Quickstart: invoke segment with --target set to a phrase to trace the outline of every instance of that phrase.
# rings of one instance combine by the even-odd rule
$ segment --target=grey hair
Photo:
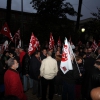
[[[13,66],[11,65],[14,65],[14,62],[15,58],[10,58],[7,62],[9,68]]]
[[[48,51],[47,54],[48,56],[52,56],[52,52],[50,51]]]

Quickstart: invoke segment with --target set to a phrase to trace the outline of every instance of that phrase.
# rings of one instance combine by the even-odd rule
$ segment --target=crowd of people
[[[28,48],[22,49],[24,48],[18,48],[10,47],[9,50],[1,51],[0,52],[0,98],[2,98],[2,100],[9,100],[7,99],[3,99],[9,97],[15,98],[12,96],[16,96],[16,100],[27,100],[27,96],[24,94],[30,89],[32,89],[32,94],[38,96],[36,97],[40,100],[47,100],[47,97],[49,100],[53,100],[54,95],[62,96],[62,100],[100,100],[100,51],[100,47],[97,48],[95,52],[93,51],[91,47],[81,46],[76,45],[74,49],[73,50],[75,56],[72,60],[72,62],[73,70],[69,70],[65,75],[60,69],[60,64],[62,57],[62,48],[58,46],[56,49],[52,49],[48,50],[47,48],[43,48],[42,50],[36,50],[31,56],[28,52]]]

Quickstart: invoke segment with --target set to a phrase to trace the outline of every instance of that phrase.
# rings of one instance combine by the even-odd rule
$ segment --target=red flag
[[[35,45],[34,45],[37,50],[40,50],[40,44],[37,38],[36,37]]]
[[[95,50],[99,47],[98,46],[95,41],[96,40],[94,40],[91,46],[92,50],[96,51]]]
[[[60,36],[57,43],[57,46],[61,47],[61,43]]]
[[[49,49],[53,49],[54,47],[54,40],[51,32],[50,34],[50,38],[49,45]]]
[[[31,55],[36,49],[35,45],[34,45],[36,42],[36,38],[33,33],[32,33],[29,45],[28,53]]]
[[[13,39],[9,28],[7,24],[8,23],[5,23],[1,30],[1,34],[2,34],[6,36],[12,41]]]

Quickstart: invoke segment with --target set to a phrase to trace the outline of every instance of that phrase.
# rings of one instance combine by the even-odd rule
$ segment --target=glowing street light
[[[84,32],[85,32],[85,28],[82,28],[81,31]]]

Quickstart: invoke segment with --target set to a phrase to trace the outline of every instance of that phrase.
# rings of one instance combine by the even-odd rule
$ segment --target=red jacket
[[[5,92],[6,97],[8,95],[12,95],[16,96],[21,100],[27,100],[27,98],[23,91],[23,87],[21,82],[20,77],[18,72],[12,69],[8,69],[5,73],[4,78]]]

